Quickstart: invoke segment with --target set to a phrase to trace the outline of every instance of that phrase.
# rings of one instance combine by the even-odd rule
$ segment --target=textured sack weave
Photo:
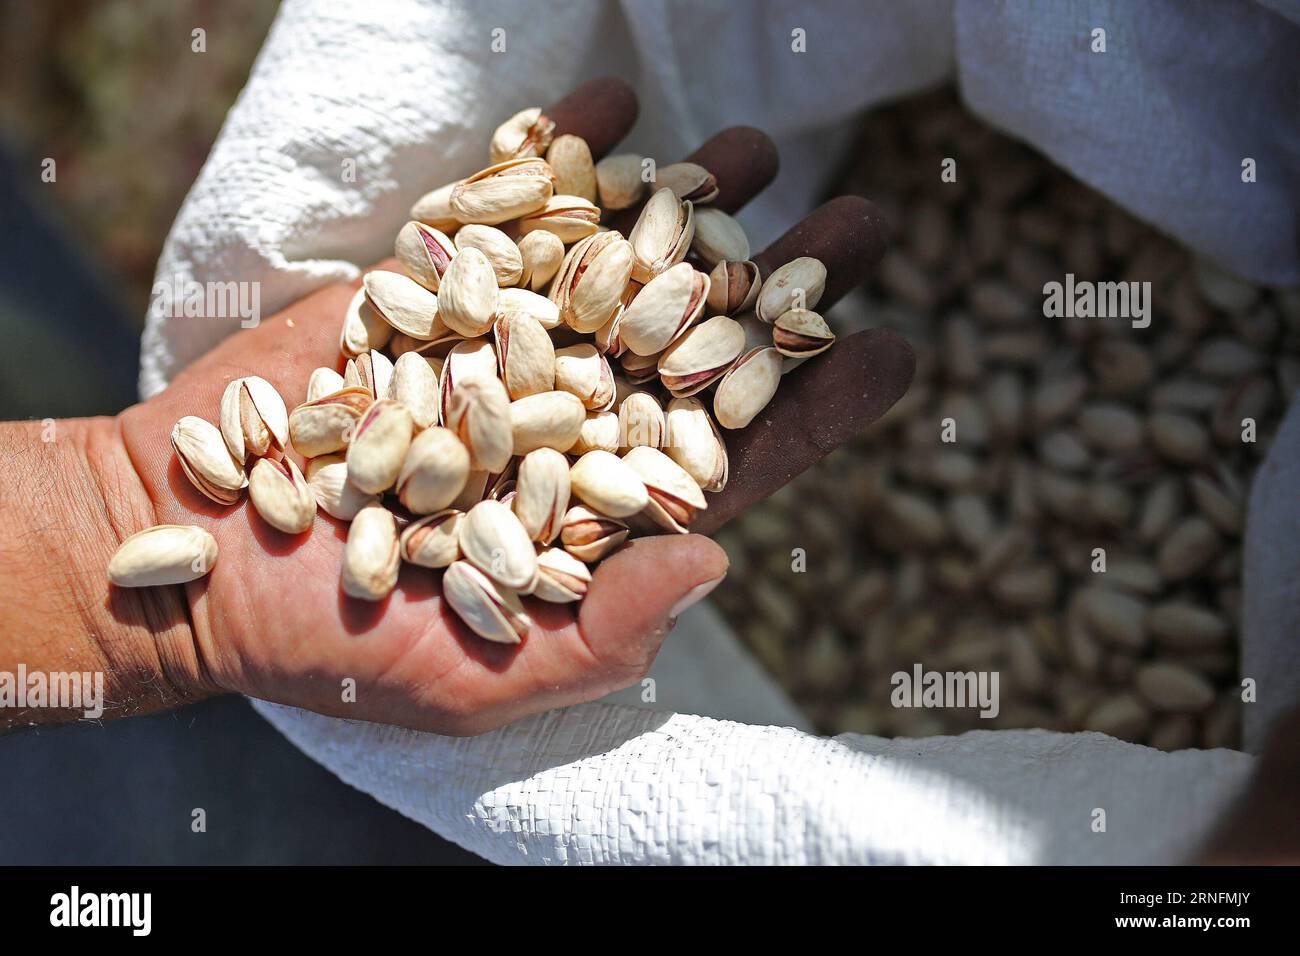
[[[770,193],[742,216],[758,248],[811,205],[852,132],[852,113],[957,75],[974,110],[1022,137],[1141,215],[1249,278],[1296,282],[1297,183],[1276,173],[1300,165],[1297,129],[1277,120],[1293,113],[1296,4],[964,2],[729,3],[644,2],[536,4],[396,0],[378,5],[286,0],[246,87],[177,220],[159,263],[158,281],[260,281],[266,315],[390,252],[392,238],[418,194],[481,166],[490,129],[513,110],[551,101],[588,76],[615,71],[636,81],[644,113],[629,148],[655,147],[661,163],[673,160],[718,127],[748,121],[773,132],[786,170]],[[257,705],[295,743],[349,782],[470,849],[500,862],[1152,862],[1183,857],[1248,773],[1252,758],[1224,751],[1163,754],[1096,735],[1006,731],[907,742],[847,736],[828,741],[794,730],[594,704],[545,715],[472,740],[457,740]],[[239,324],[150,318],[144,337],[140,389],[148,396]],[[698,713],[734,712],[752,722],[795,722],[779,694],[752,668],[735,667],[708,698],[676,694],[674,705]],[[1247,614],[1275,628],[1249,641],[1293,641],[1266,571],[1246,593]],[[663,690],[688,687],[689,645],[655,670]],[[1088,29],[1107,28],[1109,53],[1087,53]],[[1240,185],[1240,158],[1249,155],[1259,164],[1260,182]],[[1108,833],[1090,832],[1094,807],[1109,811]],[[791,29],[806,30],[807,54],[790,53]],[[1272,453],[1296,459],[1300,440],[1279,440]],[[705,643],[724,658],[736,651],[723,634]],[[506,30],[507,53],[490,53],[492,29]],[[357,183],[343,182],[343,161],[356,161]]]

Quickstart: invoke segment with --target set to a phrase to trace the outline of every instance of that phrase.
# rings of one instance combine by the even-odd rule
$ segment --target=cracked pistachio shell
[[[783,358],[774,347],[751,349],[721,378],[714,399],[714,416],[721,427],[731,429],[745,428],[771,400],[779,387]]]
[[[604,325],[620,302],[633,268],[633,253],[631,244],[615,231],[607,231],[590,236],[574,245],[567,255],[552,285],[549,298],[559,306],[561,321],[579,333],[592,333]]]
[[[157,525],[135,533],[122,542],[108,564],[107,572],[110,582],[118,587],[145,587],[181,584],[201,578],[211,570],[218,556],[218,546],[212,535],[201,527],[180,525]]]
[[[362,280],[367,302],[384,321],[398,331],[420,341],[429,341],[444,337],[448,330],[438,315],[438,297],[407,276],[383,270],[376,270],[366,274]]]
[[[644,512],[657,524],[671,531],[685,534],[698,511],[708,508],[703,492],[694,478],[668,456],[654,447],[639,446],[631,449],[622,459],[641,479],[645,485],[650,499]]]
[[[350,386],[318,399],[312,400],[296,407],[289,416],[290,439],[295,449],[305,458],[314,458],[344,449],[348,444],[363,414],[373,401],[373,397],[367,389],[357,386]]]
[[[497,378],[498,360],[493,343],[485,339],[473,339],[460,341],[449,351],[440,375],[439,386],[441,420],[446,425],[448,403],[452,392],[459,383],[474,378]]]
[[[400,568],[400,555],[397,528],[394,516],[379,504],[371,504],[361,509],[350,524],[344,554],[341,579],[344,592],[354,598],[370,601],[381,601],[392,591],[396,584]]]
[[[643,356],[656,355],[665,349],[699,319],[703,311],[710,287],[710,279],[686,263],[678,263],[648,282],[625,309],[619,323],[618,334],[621,341],[630,351]]]
[[[481,336],[488,331],[496,315],[498,303],[498,287],[492,264],[480,249],[468,246],[460,250],[443,277],[439,292],[438,302],[439,316],[448,328],[467,337]]]
[[[480,637],[497,643],[518,644],[528,632],[532,623],[515,593],[508,589],[499,588],[492,580],[467,561],[459,560],[451,564],[443,575],[442,586],[444,598],[465,624]]]
[[[716,264],[710,274],[710,284],[707,303],[715,313],[733,315],[753,309],[762,285],[759,268],[752,260],[742,261],[722,260]]]
[[[444,568],[460,558],[459,529],[464,513],[454,509],[446,509],[422,517],[408,524],[400,535],[400,551],[403,561],[420,566],[434,568]]]
[[[621,302],[614,310],[607,321],[593,334],[595,344],[599,351],[611,358],[616,358],[622,355],[626,350],[626,345],[622,342],[620,331],[622,317],[625,311],[625,307]]]
[[[660,188],[668,188],[680,199],[702,204],[710,202],[716,198],[719,192],[716,177],[701,165],[691,162],[680,162],[659,168],[656,175],[656,185]]]
[[[348,362],[343,376],[345,385],[365,388],[375,399],[388,398],[394,370],[393,361],[381,352],[371,350]]]
[[[501,124],[494,132],[490,141],[489,158],[491,163],[499,163],[511,159],[544,155],[552,142],[555,124],[539,107],[531,107],[518,112]]]
[[[434,426],[421,431],[411,442],[396,481],[396,489],[400,502],[413,514],[428,514],[448,508],[464,490],[470,471],[469,454],[462,442],[449,429]]]
[[[613,211],[631,207],[640,200],[647,190],[647,183],[643,176],[643,158],[636,154],[615,154],[603,158],[595,167],[599,205],[604,209]]]
[[[659,374],[657,365],[662,353],[649,356],[639,356],[629,350],[620,356],[620,368],[626,380],[633,385],[645,384],[656,378]]]
[[[824,291],[828,271],[821,261],[812,257],[800,257],[781,266],[772,272],[764,282],[756,303],[755,311],[760,319],[770,325],[779,317],[794,308],[813,309],[817,305]]]
[[[232,380],[225,389],[220,404],[220,421],[221,433],[231,456],[241,465],[252,457],[261,457],[281,454],[288,443],[288,414],[283,400],[272,384],[257,376],[249,376]]]
[[[392,487],[400,472],[412,439],[413,423],[409,411],[398,402],[383,398],[375,402],[368,408],[358,425],[347,450],[348,481],[361,491],[374,494],[380,494]]]
[[[523,272],[523,260],[520,247],[501,230],[491,226],[476,224],[471,224],[462,228],[456,235],[454,245],[459,252],[467,248],[475,248],[482,252],[491,264],[498,287],[511,287],[519,282]]]
[[[494,325],[494,340],[501,377],[512,400],[555,389],[556,351],[549,335],[540,322],[525,313],[516,312],[499,317]]]
[[[325,367],[321,367],[314,370],[310,376],[307,391],[307,401],[313,401],[319,398],[329,395],[346,387],[346,383],[342,375],[333,369]]]
[[[506,288],[500,290],[498,295],[497,318],[519,313],[527,315],[536,320],[548,331],[559,327],[561,323],[559,307],[545,296],[520,288]]]
[[[416,428],[421,429],[437,424],[439,412],[439,387],[438,376],[433,367],[423,354],[413,351],[402,354],[394,364],[389,390],[389,396],[404,406],[410,413]]]
[[[459,439],[469,452],[471,469],[496,473],[506,469],[512,454],[512,408],[505,386],[494,376],[475,376],[454,385],[444,410],[444,423]]]
[[[670,189],[662,188],[654,193],[644,207],[629,237],[634,259],[632,277],[643,284],[684,259],[691,246],[695,231],[693,203],[679,200]]]
[[[589,146],[583,138],[572,134],[564,134],[555,138],[546,152],[546,158],[556,177],[556,189],[558,193],[576,196],[594,204],[597,199],[597,184],[595,166]]]
[[[557,273],[563,261],[565,253],[564,243],[558,236],[545,230],[534,230],[520,237],[517,243],[521,259],[521,273],[517,284],[533,292],[539,292],[547,286]]]
[[[567,603],[579,601],[586,595],[593,577],[585,564],[561,548],[549,548],[537,554],[538,576],[530,596],[552,603]]]
[[[593,509],[615,518],[629,517],[644,509],[649,500],[647,489],[637,474],[623,460],[612,454],[599,450],[586,453],[573,464],[570,474],[570,481],[573,494]]]
[[[237,502],[243,489],[247,484],[247,478],[242,464],[234,460],[220,430],[215,425],[195,416],[183,416],[175,425],[171,434],[171,443],[184,472],[196,489],[213,501],[226,506]]]
[[[626,523],[582,505],[575,505],[566,512],[561,529],[560,539],[564,550],[581,561],[592,563],[600,560],[617,548],[626,540],[630,532]]]
[[[792,309],[778,317],[772,327],[773,346],[784,356],[795,358],[806,358],[820,354],[830,348],[836,338],[822,316],[815,312],[804,309]]]
[[[411,220],[399,230],[394,245],[395,257],[409,276],[420,285],[434,293],[438,292],[442,278],[456,253],[456,244],[442,231],[418,221]],[[458,233],[456,243],[460,242]]]
[[[730,215],[718,209],[707,207],[695,210],[692,250],[710,269],[721,261],[732,260],[745,261],[750,258],[750,244],[741,224]]]
[[[459,180],[444,185],[423,195],[412,207],[409,213],[410,218],[421,222],[448,235],[459,229],[460,223],[450,208],[450,198],[453,190],[459,184]]]
[[[581,455],[588,451],[599,449],[613,453],[619,451],[621,428],[619,415],[611,411],[589,413],[581,427],[578,438],[569,450],[570,454]]]
[[[664,446],[665,453],[688,473],[704,491],[719,492],[725,488],[729,474],[729,461],[726,446],[717,425],[701,401],[695,398],[678,398],[670,402],[666,415],[667,435]]]
[[[612,407],[615,395],[613,372],[606,358],[590,343],[582,343],[555,350],[554,367],[554,389],[576,395],[588,411],[608,410]]]
[[[348,358],[354,358],[370,350],[383,348],[393,336],[393,327],[383,320],[368,302],[364,288],[359,288],[354,294],[348,306],[340,333],[340,352]]]
[[[742,352],[745,341],[745,332],[739,322],[724,316],[716,316],[691,328],[659,357],[657,367],[663,383],[676,398],[695,394],[722,376]]]
[[[599,227],[600,209],[593,203],[579,196],[559,194],[551,197],[543,207],[521,217],[518,221],[519,231],[524,234],[538,230],[552,232],[565,243],[571,243],[596,233]]]
[[[551,391],[528,396],[511,403],[509,409],[513,454],[519,457],[539,448],[546,447],[562,452],[568,451],[576,441],[586,417],[586,409],[576,396],[563,391]]]
[[[635,391],[626,396],[618,406],[619,438],[619,449],[627,449],[642,446],[661,448],[665,440],[666,424],[663,408],[657,398],[647,392]]]
[[[449,203],[453,213],[463,224],[476,223],[494,225],[518,218],[543,207],[553,194],[553,175],[548,164],[540,158],[518,158],[506,160],[488,167],[459,183],[452,191]]]
[[[262,458],[255,464],[249,476],[249,496],[259,515],[271,526],[287,534],[299,534],[312,527],[317,511],[317,501],[314,493],[293,461],[287,458],[276,460]]]
[[[509,506],[497,500],[489,499],[479,502],[469,509],[459,527],[459,541],[463,557],[501,586],[516,591],[530,587],[537,573],[536,553],[529,535],[521,522]]]
[[[532,540],[547,545],[557,537],[570,499],[569,463],[563,454],[550,448],[539,448],[525,455],[519,465],[512,505],[514,512]]]
[[[357,489],[347,481],[347,464],[344,455],[328,454],[308,461],[307,483],[314,495],[319,508],[336,519],[350,522],[361,509],[379,500],[377,495],[368,494]]]

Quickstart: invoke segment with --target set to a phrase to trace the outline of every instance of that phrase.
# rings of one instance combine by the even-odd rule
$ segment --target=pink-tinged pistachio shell
[[[645,283],[684,259],[691,246],[694,235],[694,211],[692,202],[679,200],[670,189],[662,188],[655,192],[643,208],[639,218],[629,237],[634,257],[632,278]]]
[[[822,316],[815,312],[803,309],[793,309],[778,317],[772,328],[773,344],[782,355],[793,358],[808,358],[826,351],[835,342],[835,336]]]
[[[379,496],[362,492],[347,481],[347,466],[345,457],[337,454],[329,454],[309,460],[307,470],[307,482],[315,497],[319,509],[340,520],[350,521],[367,505],[378,502]]]
[[[470,508],[459,528],[460,549],[464,558],[503,587],[518,591],[530,587],[537,573],[536,554],[528,532],[509,506],[497,500],[487,499]]]
[[[375,402],[368,408],[357,427],[347,450],[348,479],[358,490],[372,494],[381,494],[393,486],[397,479],[412,439],[413,421],[407,409],[398,402],[385,399]]]
[[[471,468],[478,471],[501,472],[508,464],[512,454],[511,402],[504,386],[496,377],[481,376],[461,382],[452,390],[445,409],[444,424],[456,435],[469,451]]]
[[[547,330],[535,319],[525,313],[512,313],[498,318],[494,326],[494,338],[501,377],[512,400],[555,389],[556,351]]]
[[[546,158],[556,177],[556,189],[558,193],[576,196],[594,204],[597,198],[597,186],[595,166],[589,146],[583,138],[572,134],[563,134],[553,140],[546,152]]]
[[[716,264],[710,274],[710,284],[707,304],[715,313],[733,315],[752,309],[756,302],[762,286],[761,275],[757,264],[752,261],[737,261],[723,260]]]
[[[586,417],[586,409],[578,398],[566,392],[552,391],[528,396],[511,403],[509,411],[514,456],[523,456],[536,449],[546,447],[562,452],[568,451],[576,441]]]
[[[352,386],[298,406],[289,415],[290,440],[297,452],[308,459],[321,456],[346,448],[364,412],[373,403],[373,397],[367,388]]]
[[[524,266],[520,247],[500,229],[480,224],[469,224],[457,232],[454,243],[456,249],[475,248],[482,252],[492,266],[498,287],[513,287],[520,281]]]
[[[580,430],[578,438],[569,450],[570,454],[581,455],[588,451],[599,449],[613,453],[618,451],[620,446],[620,424],[619,415],[611,411],[589,413]]]
[[[555,350],[554,369],[554,389],[575,394],[587,409],[593,411],[608,410],[613,404],[615,393],[613,373],[606,358],[592,345],[587,342]]]
[[[827,275],[826,266],[819,260],[812,257],[800,257],[781,266],[772,272],[764,282],[756,303],[756,313],[761,320],[770,324],[786,312],[796,308],[814,309],[824,292]]]
[[[658,399],[648,392],[638,391],[628,395],[619,403],[618,410],[620,450],[641,446],[661,448],[665,440],[666,426],[664,411]]]
[[[452,191],[449,203],[453,214],[463,223],[477,223],[494,225],[518,218],[544,206],[553,194],[553,175],[548,164],[540,158],[518,158],[500,162],[482,170],[458,184]]]
[[[494,132],[490,142],[489,155],[491,163],[501,163],[507,160],[545,155],[552,142],[555,124],[539,107],[531,107],[518,112],[501,124]]]
[[[575,244],[568,253],[552,285],[549,298],[559,306],[561,320],[578,333],[592,333],[604,325],[620,302],[633,268],[633,254],[631,244],[615,231],[594,234]]]
[[[744,261],[750,259],[750,246],[747,236],[738,221],[721,210],[709,207],[696,210],[694,218],[694,234],[691,249],[709,269],[721,261],[730,260]]]
[[[698,511],[708,508],[703,492],[693,477],[666,455],[657,449],[643,445],[631,448],[622,461],[635,472],[645,485],[650,499],[645,512],[655,523],[671,531],[685,534]]]
[[[699,164],[688,162],[680,162],[659,168],[656,175],[656,187],[670,189],[679,199],[688,200],[696,204],[702,204],[710,202],[716,198],[719,192],[718,184],[713,174]]]
[[[521,259],[521,273],[517,284],[533,292],[542,292],[557,273],[564,259],[565,249],[563,241],[554,233],[543,230],[534,230],[520,237],[518,243]]]
[[[391,340],[394,330],[375,310],[368,302],[364,288],[359,288],[354,294],[349,304],[340,333],[340,353],[349,358],[354,358],[372,349],[381,349]]]
[[[618,331],[621,342],[631,351],[643,356],[656,355],[665,349],[701,317],[708,295],[711,280],[687,263],[679,263],[658,275],[647,283],[623,312]]]
[[[435,426],[423,430],[412,440],[396,482],[396,490],[402,505],[415,514],[425,514],[439,511],[450,506],[463,491],[470,472],[470,456],[462,442],[448,429]]]
[[[261,458],[249,474],[249,496],[259,515],[270,525],[287,534],[299,534],[311,528],[316,515],[317,505],[315,494],[293,461],[287,458],[276,460]]]
[[[437,373],[426,357],[418,352],[408,352],[397,358],[389,388],[389,394],[392,399],[401,403],[410,412],[417,430],[437,424],[439,415],[439,385]]]
[[[731,429],[744,428],[764,409],[778,390],[783,359],[774,347],[749,350],[722,378],[714,397],[714,416],[721,427]]]
[[[233,459],[221,432],[215,425],[194,416],[184,416],[176,423],[171,434],[171,443],[184,472],[196,489],[210,499],[220,504],[229,505],[238,501],[247,479],[243,466]]]
[[[725,443],[715,422],[701,401],[696,398],[678,398],[670,402],[666,415],[667,433],[664,446],[665,453],[688,473],[705,491],[718,492],[725,488],[729,474],[729,459]]]
[[[467,561],[461,560],[451,564],[443,575],[442,586],[444,598],[465,624],[480,637],[497,643],[518,644],[528,632],[532,623],[514,592],[497,586],[492,580]]]
[[[538,575],[536,583],[530,593],[533,597],[552,603],[568,603],[582,600],[589,588],[593,576],[585,564],[561,548],[548,548],[538,555]]]
[[[492,342],[485,339],[471,339],[458,342],[448,353],[440,374],[439,387],[440,415],[444,425],[447,420],[447,408],[452,392],[461,382],[476,378],[496,378],[498,370],[498,359]]]
[[[399,231],[394,244],[395,256],[406,272],[413,280],[433,293],[438,292],[442,278],[456,254],[456,244],[442,231],[412,219]]]
[[[492,264],[480,249],[466,246],[457,255],[443,276],[438,298],[439,318],[452,330],[467,337],[480,336],[487,332],[496,316],[498,303],[498,287]]]
[[[231,456],[238,463],[245,464],[251,457],[280,456],[288,442],[288,414],[283,400],[272,384],[257,376],[248,376],[233,380],[226,386],[220,404],[221,433]]]
[[[739,356],[745,341],[745,332],[739,323],[725,316],[716,316],[691,328],[660,356],[657,365],[659,374],[664,384],[675,397],[685,397],[696,393],[723,376]]]
[[[569,463],[563,454],[550,448],[539,448],[524,456],[519,465],[512,508],[530,537],[541,544],[549,544],[558,535],[570,498]]]
[[[447,509],[420,518],[407,525],[400,536],[400,550],[402,559],[415,565],[433,568],[444,568],[460,558],[459,527],[464,516],[462,511]]]
[[[367,302],[384,321],[398,331],[418,340],[429,341],[446,336],[448,329],[438,316],[438,297],[409,277],[402,274],[376,269],[364,275],[363,284]]]
[[[626,523],[582,505],[575,505],[566,512],[561,529],[560,539],[564,549],[576,558],[584,562],[593,563],[600,560],[623,544],[630,532]]]
[[[571,243],[596,233],[599,227],[600,209],[591,202],[575,195],[553,195],[542,208],[521,217],[518,221],[519,231],[524,234],[537,230],[552,232],[565,243]]]
[[[593,509],[615,518],[624,518],[635,514],[644,509],[649,500],[647,489],[635,472],[617,456],[603,451],[590,451],[583,455],[571,468],[570,479],[573,494]]]

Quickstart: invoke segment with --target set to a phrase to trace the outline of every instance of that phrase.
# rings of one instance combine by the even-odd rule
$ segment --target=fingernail
[[[721,582],[724,578],[725,574],[695,586],[679,599],[670,611],[669,617],[675,619],[682,613],[708,596]]]

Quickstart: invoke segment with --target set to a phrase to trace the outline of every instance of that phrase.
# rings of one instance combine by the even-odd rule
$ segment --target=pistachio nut
[[[640,512],[649,501],[647,489],[638,475],[623,460],[608,452],[596,450],[585,453],[571,467],[570,480],[573,494],[595,510],[615,518],[624,518]]]
[[[644,513],[659,526],[674,532],[685,533],[699,511],[708,508],[700,486],[684,469],[658,449],[643,445],[632,448],[621,460],[639,476],[646,488],[650,499]]]
[[[691,162],[678,162],[658,169],[655,182],[658,187],[670,189],[679,199],[688,200],[696,204],[702,204],[710,202],[716,198],[719,192],[718,185],[715,177],[701,165]]]
[[[657,367],[663,383],[675,397],[685,397],[696,393],[723,376],[736,360],[744,346],[745,334],[741,325],[733,319],[723,316],[716,316],[691,328],[659,357]]]
[[[602,411],[588,414],[580,429],[578,438],[569,450],[570,454],[581,455],[588,451],[598,449],[613,453],[618,451],[620,447],[621,424],[619,415],[612,411]]]
[[[422,517],[408,524],[400,535],[400,553],[403,560],[419,566],[434,568],[444,568],[460,558],[459,529],[464,513],[454,509],[446,509]]]
[[[470,471],[470,461],[468,451],[456,435],[446,428],[434,426],[421,431],[411,442],[396,481],[396,491],[403,506],[415,514],[427,514],[447,508],[464,490]]]
[[[815,356],[829,349],[836,337],[820,314],[806,309],[793,309],[784,313],[774,321],[772,332],[773,343],[780,354],[787,357],[800,359]]]
[[[313,491],[294,462],[287,458],[276,460],[262,458],[257,461],[249,475],[249,492],[250,500],[260,516],[273,527],[287,534],[300,534],[312,526],[317,510],[317,501]]]
[[[608,410],[612,407],[615,395],[613,373],[606,358],[590,343],[581,343],[554,351],[554,389],[576,395],[587,410],[594,411]]]
[[[654,193],[643,209],[629,237],[634,257],[632,275],[638,282],[646,283],[656,276],[684,259],[691,246],[695,231],[693,204],[689,201],[679,200],[670,189],[662,188]]]
[[[551,197],[544,206],[519,218],[518,227],[522,234],[540,230],[551,232],[565,243],[571,243],[596,233],[599,227],[600,209],[593,203],[579,196],[560,194]]]
[[[590,236],[576,243],[569,251],[551,287],[550,298],[559,308],[561,320],[578,333],[591,333],[603,326],[619,303],[633,269],[633,252],[631,244],[616,231],[606,231]]]
[[[171,434],[171,443],[184,472],[196,489],[213,501],[225,505],[236,503],[248,481],[242,464],[234,460],[220,430],[206,420],[193,416],[184,416],[175,425]]]
[[[627,381],[634,385],[640,385],[651,381],[659,375],[658,362],[662,353],[648,356],[638,356],[635,352],[627,351],[620,356],[620,368]]]
[[[375,270],[366,274],[363,279],[366,300],[384,321],[398,331],[418,340],[429,341],[444,337],[448,330],[438,315],[438,297],[406,275],[382,270]]]
[[[576,441],[586,417],[586,409],[576,396],[563,391],[551,391],[528,396],[510,403],[509,410],[513,455],[523,456],[536,449],[546,447],[562,452],[568,451]]]
[[[380,351],[372,350],[348,361],[343,375],[345,386],[364,387],[374,399],[388,398],[394,370],[393,361]]]
[[[583,138],[572,134],[562,134],[553,140],[546,152],[546,160],[556,175],[556,192],[577,196],[594,203],[597,198],[597,184],[595,166],[589,146]]]
[[[460,181],[454,181],[429,192],[416,201],[409,212],[410,218],[421,222],[447,234],[453,233],[459,228],[460,223],[451,210],[450,199],[452,192]]]
[[[439,389],[438,374],[425,356],[417,351],[403,353],[394,364],[389,389],[389,397],[403,405],[410,413],[416,429],[422,429],[437,424],[439,412]]]
[[[347,357],[352,358],[369,350],[383,348],[389,341],[393,333],[393,327],[383,320],[368,302],[364,288],[358,288],[350,301],[340,333],[340,352]]]
[[[551,391],[555,388],[556,351],[549,335],[541,323],[526,313],[516,312],[500,316],[493,326],[497,358],[502,378],[510,398],[514,400],[534,394]]]
[[[108,564],[107,572],[110,582],[118,587],[145,587],[181,584],[201,578],[211,570],[218,555],[218,546],[212,535],[201,527],[180,525],[158,525],[143,530],[126,538],[118,548]]]
[[[257,376],[248,376],[232,380],[225,389],[220,404],[221,433],[231,456],[237,463],[244,464],[251,457],[275,456],[282,453],[288,442],[288,414],[283,400],[272,384]]]
[[[710,308],[719,314],[732,315],[753,309],[762,285],[759,267],[751,260],[742,261],[720,260],[710,273],[710,284],[707,302]]]
[[[295,449],[305,458],[312,458],[341,450],[347,446],[360,419],[374,399],[369,390],[361,387],[346,387],[333,393],[297,406],[289,416],[290,439]]]
[[[361,492],[347,481],[347,464],[345,456],[333,453],[308,460],[307,482],[320,509],[335,518],[350,522],[362,508],[379,500],[378,496]]]
[[[669,403],[666,418],[667,429],[664,450],[667,455],[687,472],[705,491],[718,492],[726,486],[729,472],[729,461],[726,447],[716,423],[700,400],[688,397],[675,399]]]
[[[722,260],[745,261],[751,256],[749,241],[740,223],[730,215],[716,208],[706,207],[695,210],[694,223],[694,237],[690,248],[710,269]]]
[[[521,157],[531,157],[544,155],[551,144],[555,126],[554,122],[537,107],[532,107],[520,111],[509,118],[496,129],[490,141],[489,154],[490,162],[497,163]]]
[[[459,342],[450,350],[443,365],[439,383],[440,416],[443,423],[447,423],[447,409],[451,394],[459,383],[475,378],[497,378],[498,359],[492,342],[485,339],[473,339]]]
[[[620,302],[605,323],[593,334],[596,347],[605,355],[614,358],[621,356],[627,349],[621,338],[620,331],[622,317],[625,312],[625,306]]]
[[[821,261],[812,257],[799,257],[781,266],[772,272],[764,282],[756,303],[756,313],[761,320],[769,324],[791,309],[813,309],[819,301],[824,291],[828,271]]]
[[[307,401],[313,401],[347,387],[343,377],[335,370],[325,367],[321,367],[314,370],[310,376],[307,391]]]
[[[523,235],[517,243],[521,258],[521,273],[517,284],[533,292],[538,292],[546,287],[557,273],[564,259],[565,250],[563,241],[554,233],[544,230],[534,230]]]
[[[564,550],[581,561],[592,563],[600,560],[620,546],[627,538],[630,532],[626,523],[595,511],[583,505],[575,505],[566,512],[561,529],[560,539]]]
[[[498,289],[495,272],[486,255],[478,248],[467,246],[458,252],[443,277],[438,296],[438,315],[447,327],[466,337],[480,336],[487,332],[496,316],[498,301]]]
[[[659,400],[646,391],[635,391],[626,396],[618,406],[619,448],[625,449],[643,446],[662,448],[665,439],[666,427],[664,412]]]
[[[684,261],[673,266],[647,282],[623,312],[618,328],[619,339],[626,348],[641,356],[658,355],[700,318],[707,300],[711,280]]]
[[[595,166],[599,205],[604,209],[614,211],[630,207],[639,201],[646,192],[647,182],[643,177],[643,158],[635,154],[614,154],[604,158]]]
[[[409,411],[398,402],[382,398],[370,405],[358,424],[347,451],[348,479],[358,490],[379,495],[394,485],[400,472],[412,439],[413,423]]]
[[[518,313],[527,315],[538,321],[548,331],[559,327],[561,322],[559,309],[555,302],[537,293],[520,288],[502,288],[498,294],[497,318]],[[546,235],[543,233],[535,233],[529,235]]]
[[[395,256],[406,272],[413,280],[431,292],[438,292],[442,278],[456,253],[457,245],[442,231],[419,221],[411,220],[398,232],[394,246]],[[461,241],[459,232],[455,243]]]
[[[780,384],[782,361],[780,353],[772,346],[749,350],[721,379],[714,397],[714,416],[721,427],[731,429],[745,428],[771,400]]]
[[[561,548],[547,548],[537,555],[538,573],[536,582],[530,593],[533,597],[552,603],[568,603],[581,600],[586,595],[592,579],[591,572],[585,564]]]
[[[509,287],[518,284],[523,272],[523,260],[520,247],[501,230],[491,226],[471,223],[462,228],[455,236],[455,248],[459,251],[469,248],[475,248],[482,252],[492,267],[498,287]]]
[[[370,601],[381,601],[392,591],[396,584],[400,568],[400,557],[397,527],[394,516],[379,504],[371,504],[361,509],[350,524],[343,560],[341,580],[344,592],[354,598]]]
[[[499,588],[492,580],[467,561],[459,560],[452,563],[443,575],[442,586],[444,598],[465,624],[480,637],[493,642],[511,644],[519,643],[531,627],[532,621],[524,611],[517,595],[512,590]]]
[[[506,160],[488,167],[459,183],[452,191],[449,202],[453,214],[463,223],[476,223],[495,225],[527,214],[544,206],[553,194],[553,174],[545,160],[534,158],[518,158]]]
[[[542,544],[549,544],[559,533],[561,524],[569,503],[570,493],[569,463],[563,454],[550,448],[539,448],[525,455],[519,463],[512,506],[515,514],[532,540]]]
[[[460,525],[458,532],[461,552],[464,558],[503,587],[518,591],[530,587],[537,573],[536,554],[529,534],[510,507],[498,500],[488,499],[479,502],[469,509]]]
[[[452,390],[444,408],[444,423],[459,439],[469,452],[471,469],[499,473],[508,465],[512,452],[512,407],[504,385],[496,377],[474,376],[465,381],[459,381]]]

